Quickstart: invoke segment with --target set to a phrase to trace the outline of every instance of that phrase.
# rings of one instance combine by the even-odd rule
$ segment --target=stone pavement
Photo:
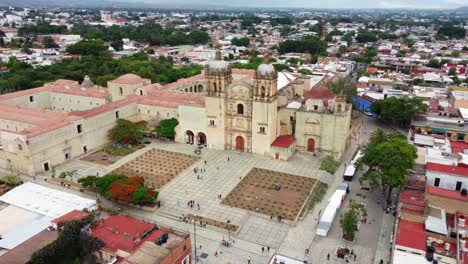
[[[203,246],[197,251],[198,256],[203,252],[208,254],[208,258],[200,263],[246,263],[249,256],[253,259],[251,263],[266,263],[277,249],[279,253],[298,259],[306,259],[312,263],[322,262],[327,263],[343,263],[334,260],[326,261],[327,253],[333,253],[337,246],[347,245],[355,250],[358,258],[356,263],[374,263],[378,257],[384,257],[389,246],[386,242],[393,222],[384,218],[384,229],[381,228],[383,213],[376,204],[371,193],[361,200],[368,207],[370,223],[360,227],[357,241],[352,244],[345,244],[340,239],[341,231],[337,217],[327,238],[315,237],[315,230],[318,219],[318,211],[325,208],[328,197],[333,193],[341,179],[344,169],[343,164],[334,176],[318,170],[320,159],[306,153],[298,153],[289,161],[280,161],[261,156],[230,151],[207,149],[203,149],[201,159],[179,175],[160,190],[159,199],[163,205],[155,212],[149,212],[128,206],[117,205],[107,200],[102,201],[106,207],[122,207],[124,213],[154,222],[160,225],[193,234],[193,225],[182,222],[178,219],[182,214],[193,213],[221,221],[230,220],[241,227],[237,234],[232,234],[233,246],[228,248],[221,246],[220,241],[227,238],[228,233],[197,227],[197,246]],[[268,216],[222,205],[216,195],[221,194],[224,198],[250,170],[256,167],[319,179],[329,185],[328,191],[322,202],[301,221],[294,225],[285,224],[270,220]],[[152,148],[156,148],[188,154],[193,154],[194,146],[182,144],[156,142],[123,158],[110,166],[105,166],[78,160],[74,160],[59,167],[56,171],[76,169],[81,176],[94,175],[98,172],[102,175],[115,169]],[[372,119],[364,119],[364,132],[359,141],[365,143],[371,132],[377,127]],[[83,196],[94,198],[94,194],[82,193],[45,182],[39,177],[35,182]],[[351,185],[351,193],[348,198],[359,199],[358,182],[355,178]],[[358,142],[354,141],[344,156],[343,163],[348,163]],[[199,181],[193,171],[194,167],[206,169],[206,173],[199,174],[203,177]],[[200,204],[200,209],[187,207],[188,199]],[[270,252],[261,253],[261,247],[271,246]],[[306,257],[305,248],[309,248],[310,252]],[[213,256],[218,251],[218,257]]]

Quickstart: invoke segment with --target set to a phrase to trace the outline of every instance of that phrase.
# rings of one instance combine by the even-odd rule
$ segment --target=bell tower
[[[232,73],[231,68],[228,62],[222,60],[221,53],[218,49],[216,52],[215,60],[209,62],[205,70],[205,74],[207,79],[207,87],[205,90],[205,100],[207,135],[207,145],[212,148],[222,149],[226,149],[226,136],[227,116],[226,110],[227,106],[226,90],[228,86],[232,81]]]
[[[222,97],[225,95],[228,84],[232,82],[232,75],[231,66],[226,62],[222,60],[221,52],[218,49],[216,52],[215,60],[209,63],[207,69],[206,67],[205,73],[207,77],[208,83],[208,89],[206,89],[206,96],[212,96]]]
[[[269,64],[269,55],[265,55],[263,63],[260,65],[255,74],[254,81],[254,86],[253,99],[257,101],[272,102],[270,101],[276,100],[277,92],[277,73],[273,65]]]
[[[269,64],[269,54],[265,55],[264,61],[258,68],[254,76],[253,99],[252,124],[252,152],[264,155],[270,152],[271,144],[277,137],[277,119],[278,115],[277,102],[277,81],[278,75],[273,65]]]

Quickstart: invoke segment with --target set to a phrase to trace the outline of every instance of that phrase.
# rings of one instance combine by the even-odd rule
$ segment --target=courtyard
[[[195,156],[181,153],[152,148],[141,155],[129,161],[113,171],[119,173],[132,177],[143,177],[147,185],[157,189],[160,189],[172,180],[198,160],[201,158]]]
[[[261,213],[276,219],[279,218],[295,222],[297,218],[314,186],[315,186],[316,180],[312,178],[298,176],[280,172],[257,168],[253,168],[229,194],[223,199],[223,204],[233,207],[236,207],[254,212]]]

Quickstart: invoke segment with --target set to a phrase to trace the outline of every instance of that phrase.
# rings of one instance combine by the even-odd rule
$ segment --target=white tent
[[[334,219],[343,201],[346,194],[348,188],[348,184],[342,182],[338,187],[334,194],[333,194],[329,200],[329,203],[323,213],[317,227],[316,234],[320,236],[327,236],[328,232],[332,225]]]

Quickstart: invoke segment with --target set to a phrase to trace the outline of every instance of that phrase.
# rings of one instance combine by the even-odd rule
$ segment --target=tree
[[[312,36],[307,36],[300,40],[287,40],[281,43],[280,43],[278,51],[282,54],[292,52],[308,53],[312,55],[312,56],[326,53],[327,45],[325,41],[323,41],[316,37]]]
[[[105,46],[103,41],[99,40],[83,40],[67,47],[66,51],[69,53],[73,54],[86,55],[99,56],[103,55],[107,52],[108,48]]]
[[[178,124],[179,123],[177,119],[173,118],[169,119],[167,119],[161,120],[158,124],[155,129],[155,131],[160,137],[164,137],[173,139],[175,136],[176,135],[175,128]]]
[[[359,32],[357,36],[356,37],[356,41],[360,43],[376,42],[378,39],[376,35],[370,32]]]
[[[207,32],[194,30],[195,31],[191,31],[189,35],[189,39],[191,40],[191,44],[204,44],[208,43],[211,39]]]
[[[437,34],[440,35],[445,36],[449,38],[463,39],[464,38],[466,34],[466,30],[464,28],[460,27],[456,27],[452,25],[448,25],[440,27]]]
[[[352,102],[352,97],[357,94],[357,88],[356,84],[351,81],[350,79],[343,77],[331,82],[329,82],[325,85],[330,89],[336,94],[345,97],[347,102],[350,103]]]
[[[426,111],[427,105],[423,102],[421,98],[417,97],[412,98],[408,97],[396,98],[398,97],[390,97],[385,99],[377,101],[372,104],[372,112],[376,113],[382,120],[393,125],[406,128],[410,126],[411,122],[416,114]]]
[[[49,36],[45,36],[43,40],[43,44],[44,48],[57,48],[60,46],[52,39],[53,38]]]
[[[234,38],[231,40],[231,44],[236,46],[240,46],[247,47],[250,45],[250,39],[246,37],[242,38]]]
[[[358,230],[358,222],[360,217],[366,217],[367,215],[367,210],[362,206],[358,204],[352,200],[350,200],[350,205],[348,211],[347,211],[343,214],[341,214],[340,219],[340,225],[342,229],[344,238],[349,241],[354,241],[356,234]]]
[[[364,151],[363,157],[359,159],[356,165],[359,169],[363,164],[367,165],[368,169],[359,180],[361,184],[368,183],[372,190],[380,189],[385,201],[384,205],[385,209],[391,201],[391,194],[393,189],[403,187],[410,169],[414,167],[417,156],[417,152],[415,147],[407,142],[406,136],[400,132],[386,133],[379,129],[372,134],[368,144]]]
[[[132,122],[128,120],[122,119],[117,119],[117,124],[114,128],[109,131],[109,136],[113,142],[121,145],[134,144],[138,144],[143,137],[144,136],[143,131],[145,130],[147,123],[146,121]]]
[[[441,64],[440,66],[440,61],[436,59],[433,59],[429,60],[429,61],[427,65],[427,67],[436,68],[440,68]]]
[[[73,181],[73,176],[74,178],[77,174],[77,170],[72,170],[70,171],[64,171],[60,173],[59,178],[64,179],[68,177],[70,178],[70,181]]]
[[[115,51],[119,51],[123,50],[123,44],[124,44],[122,39],[114,39],[116,40],[112,41],[111,46]]]
[[[37,251],[33,253],[31,259],[28,263],[33,264],[60,263],[84,263],[80,260],[92,258],[92,254],[104,246],[104,242],[97,238],[89,235],[84,231],[82,231],[86,225],[90,224],[89,218],[81,221],[76,220],[72,221],[59,223],[59,235],[56,240]],[[95,261],[90,262],[95,264]]]
[[[31,47],[32,49],[32,45],[31,41],[27,41],[23,43],[22,48],[21,50],[23,50],[21,51],[27,54],[32,54]]]
[[[153,191],[152,189],[145,187],[140,187],[133,192],[132,203],[140,205],[148,203],[152,203],[157,199],[158,193]]]
[[[456,58],[460,57],[460,53],[461,55],[460,51],[455,50],[451,52],[451,56],[455,58]]]

